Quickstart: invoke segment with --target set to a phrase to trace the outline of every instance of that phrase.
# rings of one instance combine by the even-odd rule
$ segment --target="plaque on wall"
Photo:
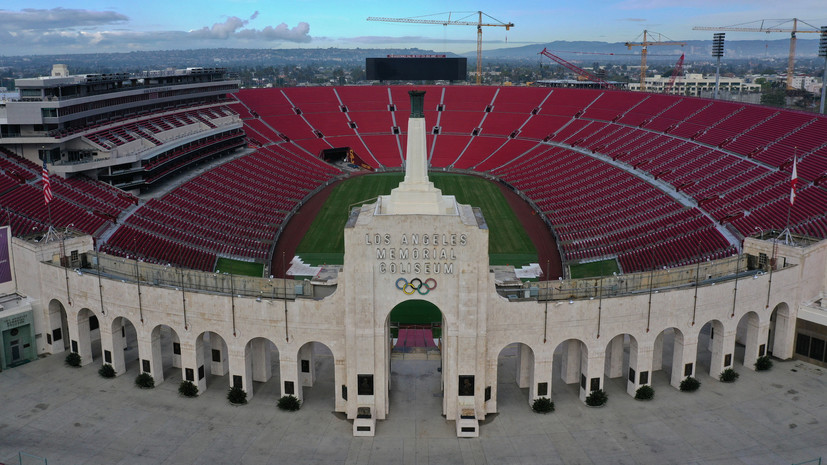
[[[204,379],[205,375],[205,372],[204,365],[202,365],[198,367],[198,378],[199,380]]]
[[[542,383],[538,383],[537,394],[539,396],[547,396],[548,394],[548,383],[546,382],[540,382]]]
[[[185,371],[185,376],[187,381],[193,382],[194,380],[194,370],[190,368],[186,368]]]
[[[347,400],[348,399],[347,394],[347,387],[346,385],[342,385],[341,388],[341,395],[343,400]]]
[[[686,365],[685,363],[684,376],[688,377],[692,375],[693,371],[693,363],[687,363]]]
[[[357,394],[360,395],[374,395],[373,384],[374,380],[372,374],[357,374],[358,387]]]
[[[294,395],[294,385],[293,381],[285,381],[284,384],[284,395]]]
[[[732,364],[732,354],[726,354],[724,360],[724,367],[730,367]]]
[[[233,386],[237,388],[242,388],[242,376],[238,375],[233,375]]]
[[[601,378],[597,377],[596,378],[592,378],[590,382],[590,391],[595,391],[600,389],[600,384]]]
[[[458,396],[474,396],[474,375],[459,375]]]
[[[149,360],[144,360],[146,359],[142,360],[142,368],[143,372],[148,373],[151,371],[151,366]]]
[[[112,363],[112,356],[110,351],[109,350],[105,350],[104,353],[104,359],[105,363]]]
[[[487,386],[485,389],[484,394],[484,401],[489,401],[491,398],[491,393],[492,389],[491,386]]]
[[[301,360],[301,369],[302,373],[310,373],[310,364],[309,360]]]
[[[630,367],[629,370],[629,374],[628,378],[630,382],[634,383],[635,379],[635,371],[634,369]]]
[[[174,342],[173,343],[173,354],[176,355],[181,355],[181,350],[180,343]]]
[[[640,372],[640,384],[648,384],[649,380],[649,375],[648,371],[642,371],[644,372]]]
[[[221,362],[221,351],[216,349],[212,349],[212,361],[215,362]]]

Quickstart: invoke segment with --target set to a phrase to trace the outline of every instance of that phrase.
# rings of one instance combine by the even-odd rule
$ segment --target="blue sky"
[[[737,24],[767,18],[801,18],[817,27],[827,24],[827,0],[617,0],[595,1],[527,0],[516,2],[485,0],[444,2],[433,0],[401,2],[371,0],[331,1],[306,0],[278,1],[238,0],[207,1],[177,0],[144,0],[136,2],[114,2],[110,0],[32,0],[0,7],[0,55],[12,55],[228,47],[261,48],[394,47],[405,48],[416,47],[460,53],[475,50],[475,28],[466,26],[416,25],[365,21],[368,16],[447,18],[447,14],[430,16],[441,12],[454,11],[454,19],[480,10],[501,21],[514,23],[515,27],[507,32],[502,28],[484,28],[483,35],[486,49],[563,40],[623,42],[635,40],[644,29],[659,32],[674,40],[709,39],[712,32],[691,31],[695,25],[719,26]],[[729,33],[727,39],[767,38],[765,34]],[[772,39],[787,38],[786,34],[771,34]]]

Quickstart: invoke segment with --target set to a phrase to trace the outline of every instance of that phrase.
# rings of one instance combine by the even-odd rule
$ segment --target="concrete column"
[[[532,379],[529,388],[529,392],[528,401],[529,405],[533,405],[534,400],[540,397],[552,398],[552,376],[553,362],[551,358],[540,360],[535,353],[532,374]],[[540,383],[545,383],[545,394],[539,391]]]
[[[582,345],[582,351],[584,352],[581,356],[581,376],[579,396],[584,403],[586,398],[593,389],[591,388],[600,389],[604,389],[605,356],[605,352],[593,353],[585,354],[586,346]],[[592,386],[592,380],[595,380],[595,386]]]
[[[124,339],[121,333],[122,323],[115,323],[110,331],[108,328],[101,327],[101,347],[103,355],[103,363],[109,363],[113,368],[117,376],[126,372],[124,350],[123,345]],[[106,353],[110,353],[111,361],[109,362],[106,361]]]
[[[498,380],[499,358],[497,355],[495,358],[488,360],[486,373],[487,375],[485,388],[490,386],[491,390],[491,398],[485,402],[485,413],[497,413]]]
[[[292,383],[293,389],[292,395],[296,397],[300,400],[303,400],[303,390],[298,376],[300,372],[296,358],[290,354],[294,349],[287,347],[279,351],[279,361],[281,388],[281,396],[290,395],[287,391],[288,383]],[[354,388],[354,398],[356,398],[356,391]]]
[[[298,355],[300,386],[311,387],[315,384],[315,366],[313,352],[313,343],[309,343],[300,348]],[[377,386],[374,386],[376,392]]]
[[[251,361],[244,350],[240,351],[230,351],[227,358],[228,364],[229,379],[228,384],[230,388],[233,386],[235,376],[241,376],[241,387],[247,394],[247,401],[251,400],[253,396],[253,386]]]
[[[651,384],[653,351],[652,347],[641,346],[634,338],[631,338],[630,351],[629,373],[627,373],[627,393],[634,397],[639,386]],[[631,370],[635,371],[633,379],[629,379]]]
[[[198,395],[200,395],[207,389],[206,382],[204,359],[204,349],[203,338],[196,338],[195,344],[192,345],[181,343],[181,355],[183,367],[182,374],[182,379],[187,380],[188,370],[192,370],[190,381],[198,387]]]
[[[60,353],[65,351],[68,344],[69,337],[68,328],[64,328],[62,315],[59,310],[49,313],[49,327],[50,334],[54,335],[56,329],[61,331],[61,339],[57,340],[52,340],[51,344],[48,348],[49,353],[54,354]]]
[[[530,347],[524,344],[520,343],[517,348],[516,372],[515,377],[515,381],[519,388],[527,388],[531,387],[531,378],[534,362],[534,358]]]
[[[695,377],[695,372],[697,364],[696,358],[697,354],[697,338],[690,339],[686,336],[679,337],[676,333],[673,347],[672,370],[670,384],[676,388],[680,388],[680,382],[688,376]],[[688,375],[686,371],[687,364],[692,364],[691,371]]]
[[[267,382],[272,376],[272,370],[271,366],[272,362],[271,349],[270,342],[263,339],[254,339],[251,343],[252,369],[252,380],[259,382]]]
[[[609,378],[615,378],[623,376],[624,341],[625,337],[622,333],[621,335],[616,336],[610,341],[609,372]]]
[[[795,338],[795,322],[788,316],[789,310],[781,311],[776,312],[776,318],[773,339],[773,356],[783,360],[792,358]]]
[[[715,336],[711,343],[710,375],[717,380],[722,370],[733,367],[735,340],[735,330],[731,331],[715,331]],[[728,358],[729,364],[726,363]]]
[[[579,383],[580,379],[581,355],[580,345],[583,344],[577,340],[570,340],[563,343],[562,349],[563,348],[561,360],[561,377],[566,384]]]
[[[759,349],[761,344],[766,344],[769,326],[769,322],[761,326],[757,317],[747,322],[747,329],[746,338],[744,342],[745,347],[744,360],[744,367],[751,370],[755,370],[754,364],[759,356]],[[764,349],[766,352],[766,345]]]
[[[162,351],[160,337],[160,332],[156,332],[149,339],[138,337],[139,367],[139,373],[148,372],[153,378],[156,386],[164,381],[162,357]],[[144,361],[148,362],[149,366],[149,371],[145,371],[145,365]]]
[[[81,357],[81,365],[84,366],[92,363],[93,359],[91,340],[91,334],[88,313],[84,316],[78,316],[77,322],[69,320],[69,325],[70,340],[77,342],[77,352]]]

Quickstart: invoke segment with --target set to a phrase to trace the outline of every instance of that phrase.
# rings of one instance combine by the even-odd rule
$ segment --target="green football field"
[[[536,249],[496,184],[475,176],[441,173],[429,173],[430,179],[445,195],[454,195],[458,202],[481,208],[489,229],[489,258],[492,265],[507,264],[519,266],[538,261]],[[314,265],[343,263],[344,243],[344,228],[350,209],[357,205],[374,202],[377,196],[389,194],[403,179],[403,173],[382,173],[360,176],[349,179],[336,186],[299,245],[296,252],[306,264]]]
[[[246,262],[222,257],[217,260],[215,270],[223,273],[227,273],[235,275],[242,275],[258,277],[262,277],[264,265],[262,263]]]

